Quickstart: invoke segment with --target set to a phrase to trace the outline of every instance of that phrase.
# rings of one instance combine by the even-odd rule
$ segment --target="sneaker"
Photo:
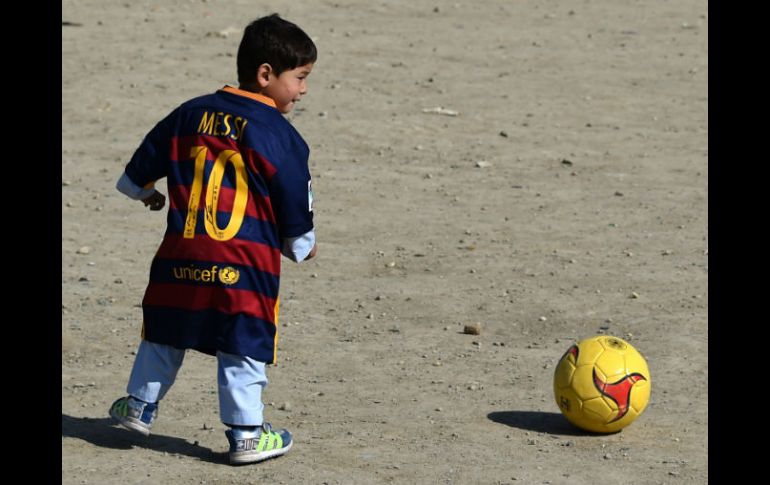
[[[110,416],[116,420],[123,426],[130,430],[138,432],[145,436],[149,436],[151,427],[157,415],[158,403],[147,403],[134,398],[130,395],[116,400],[112,405],[109,411]]]
[[[280,456],[288,452],[293,444],[291,433],[284,428],[274,432],[268,422],[250,432],[242,429],[229,429],[225,433],[230,445],[229,452],[229,459],[231,464],[242,464],[259,462],[269,458]]]

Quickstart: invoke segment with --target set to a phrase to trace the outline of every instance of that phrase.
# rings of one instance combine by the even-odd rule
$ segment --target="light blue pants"
[[[218,372],[217,374],[220,418],[223,423],[246,426],[258,426],[263,424],[263,405],[261,397],[263,389],[267,386],[266,364],[247,357],[217,351]],[[183,362],[186,351],[169,346],[141,340],[127,386],[127,393],[146,402],[154,403],[162,400],[172,385]]]

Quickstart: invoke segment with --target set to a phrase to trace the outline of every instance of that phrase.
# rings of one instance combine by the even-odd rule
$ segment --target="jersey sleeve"
[[[131,158],[125,169],[126,176],[137,186],[146,188],[157,180],[166,176],[168,172],[171,139],[174,135],[174,124],[178,109],[171,113],[157,124],[146,136]]]
[[[299,133],[288,124],[280,130],[274,131],[275,135],[264,145],[268,152],[268,158],[275,161],[277,170],[269,182],[270,198],[274,213],[279,235],[282,239],[299,237],[314,229],[313,220],[312,194],[311,177],[308,165],[309,155],[309,148]]]
[[[301,236],[313,229],[312,194],[311,179],[307,163],[307,158],[301,159],[294,157],[289,163],[285,163],[272,179],[270,185],[270,196],[281,238],[291,238]]]
[[[134,200],[143,200],[152,195],[155,191],[154,187],[146,188],[141,187],[133,183],[124,171],[116,185],[117,190]]]

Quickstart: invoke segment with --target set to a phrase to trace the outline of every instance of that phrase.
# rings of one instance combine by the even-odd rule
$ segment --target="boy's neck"
[[[261,92],[262,90],[256,81],[255,83],[243,83],[239,84],[238,89],[258,94],[262,94]]]

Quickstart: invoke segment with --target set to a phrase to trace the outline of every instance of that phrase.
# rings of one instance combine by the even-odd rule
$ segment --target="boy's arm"
[[[173,127],[180,108],[177,108],[155,125],[151,131],[147,134],[127,165],[121,177],[116,184],[116,188],[131,199],[140,200],[153,211],[161,210],[165,205],[165,195],[157,191],[154,187],[155,181],[167,175],[170,141],[173,136]]]
[[[281,239],[281,253],[288,258],[295,262],[305,261],[314,257],[317,250],[313,219],[313,197],[309,172],[307,166],[307,154],[293,158],[288,157],[282,170],[275,174],[269,184],[270,198]]]
[[[128,176],[125,172],[124,172],[115,187],[122,193],[134,200],[141,200],[145,206],[149,206],[150,210],[157,211],[164,207],[166,197],[154,188],[154,183],[149,184],[145,187],[141,187],[135,184]]]

